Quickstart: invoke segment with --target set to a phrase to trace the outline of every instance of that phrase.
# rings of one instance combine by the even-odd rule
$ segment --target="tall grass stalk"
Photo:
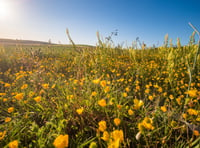
[[[191,86],[192,80],[192,76],[195,70],[196,64],[196,62],[200,53],[200,32],[190,23],[188,24],[192,27],[199,37],[198,44],[198,46],[194,59],[192,68],[192,70],[188,64],[189,79],[188,90],[189,91]],[[188,93],[187,96],[188,98]]]

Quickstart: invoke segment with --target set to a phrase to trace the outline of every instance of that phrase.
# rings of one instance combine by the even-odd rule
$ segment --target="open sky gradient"
[[[65,31],[68,27],[72,38],[76,44],[85,44],[96,45],[97,41],[96,35],[96,31],[99,31],[102,38],[108,37],[113,30],[118,29],[118,35],[113,37],[113,41],[117,44],[131,45],[134,40],[139,37],[140,41],[145,43],[149,46],[155,45],[158,46],[163,45],[164,37],[168,32],[169,38],[172,38],[174,45],[178,36],[179,37],[183,45],[187,44],[189,40],[189,36],[192,34],[193,30],[188,24],[189,21],[200,30],[200,0],[0,0],[0,2],[7,3],[6,8],[8,12],[7,16],[0,17],[0,38],[22,39],[33,40],[47,41],[50,39],[55,43],[60,42],[64,44],[69,44]]]

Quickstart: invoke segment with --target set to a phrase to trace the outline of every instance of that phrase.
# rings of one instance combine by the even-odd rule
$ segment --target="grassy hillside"
[[[200,136],[199,132],[200,122],[200,61],[198,56],[197,63],[193,64],[197,49],[196,45],[181,47],[160,47],[156,49],[146,49],[142,50],[128,49],[113,49],[106,46],[93,48],[86,47],[74,49],[63,46],[24,46],[0,47],[0,147],[16,145],[20,147],[55,147],[59,148],[68,147],[127,147],[190,147],[199,146]]]
[[[50,44],[47,42],[38,41],[26,40],[20,40],[6,39],[0,39],[0,45],[14,45],[18,44],[29,45],[37,45]]]

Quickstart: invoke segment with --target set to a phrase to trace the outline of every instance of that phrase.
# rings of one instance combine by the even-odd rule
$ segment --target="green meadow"
[[[0,45],[0,147],[13,148],[25,148],[34,147],[43,148],[50,147],[62,148],[67,147],[74,148],[79,147],[102,148],[106,147],[110,148],[147,147],[145,148],[156,147],[200,147],[200,71],[199,46],[192,42],[186,46],[181,46],[179,40],[177,45],[169,45],[167,39],[162,47],[152,48],[148,48],[144,47],[140,49],[113,47],[108,43],[102,43],[99,39],[99,44],[95,47],[82,45],[82,46],[53,45],[49,44],[45,45],[25,45],[21,44],[15,45]]]

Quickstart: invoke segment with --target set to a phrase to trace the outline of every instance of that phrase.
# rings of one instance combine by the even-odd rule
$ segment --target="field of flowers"
[[[47,46],[20,46],[0,47],[0,147],[7,147],[14,148],[21,147],[61,148],[70,147],[74,148],[79,147],[102,148],[107,147],[111,148],[126,147],[197,147],[200,145],[200,60],[198,56],[195,64],[194,61],[198,47],[197,45],[170,47],[161,47],[153,49],[121,49],[97,46],[96,48],[88,47],[84,47],[76,50],[63,46],[53,45]]]

